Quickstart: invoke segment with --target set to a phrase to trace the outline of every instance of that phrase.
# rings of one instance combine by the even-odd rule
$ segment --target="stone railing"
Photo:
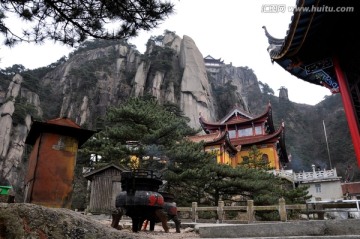
[[[299,210],[303,211],[307,209],[305,204],[298,204],[286,205],[284,198],[279,198],[279,204],[275,205],[261,206],[255,206],[253,200],[248,200],[246,206],[225,206],[223,201],[219,201],[217,206],[212,206],[198,207],[197,202],[193,202],[191,207],[177,207],[178,212],[189,213],[191,218],[192,222],[196,222],[199,218],[198,213],[200,211],[216,211],[219,223],[222,223],[224,220],[226,210],[227,211],[236,211],[240,212],[241,211],[246,212],[247,218],[247,222],[251,223],[255,221],[255,211],[278,211],[280,217],[280,221],[287,222],[287,210]]]
[[[291,170],[272,170],[268,172],[272,173],[277,176],[288,179],[289,180],[295,182],[304,181],[308,181],[316,179],[323,179],[338,178],[337,174],[336,169],[333,169],[329,170],[320,170],[316,171],[314,170],[310,172],[303,172],[295,173]]]
[[[185,219],[181,215],[184,213],[190,216],[185,218],[190,218],[192,222],[197,222],[203,218],[199,218],[199,212],[210,211],[216,212],[218,221],[220,223],[224,223],[225,219],[225,212],[236,211],[245,213],[247,223],[251,223],[256,221],[255,216],[255,211],[277,211],[281,222],[286,222],[288,219],[288,211],[295,210],[307,216],[308,221],[311,217],[310,216],[312,213],[314,219],[324,220],[324,214],[327,212],[333,213],[334,212],[353,212],[360,213],[360,200],[349,200],[327,201],[306,202],[305,204],[286,204],[284,199],[280,197],[279,203],[275,205],[259,206],[254,205],[254,200],[248,200],[246,206],[225,206],[224,201],[219,201],[217,206],[203,206],[199,207],[196,201],[192,203],[191,207],[177,207],[178,212],[181,219]],[[316,217],[313,215],[316,214]]]

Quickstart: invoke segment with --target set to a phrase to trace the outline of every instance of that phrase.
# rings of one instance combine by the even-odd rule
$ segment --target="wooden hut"
[[[115,208],[115,200],[117,195],[122,191],[121,186],[121,173],[127,169],[121,167],[114,164],[110,164],[100,169],[93,170],[88,173],[84,174],[85,178],[90,181],[90,203],[88,209],[89,212],[94,213],[105,213],[107,214],[111,212],[111,210]]]

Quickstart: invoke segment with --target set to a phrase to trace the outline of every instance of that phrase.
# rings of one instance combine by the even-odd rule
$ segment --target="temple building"
[[[282,39],[275,38],[268,33],[265,26],[264,28],[269,43],[268,50],[272,62],[275,62],[291,74],[305,81],[318,85],[326,87],[333,93],[340,93],[342,100],[351,135],[359,167],[360,165],[360,134],[359,130],[360,120],[360,73],[359,69],[360,57],[360,46],[357,35],[358,28],[360,21],[360,1],[351,1],[347,0],[341,1],[301,0],[296,2],[290,24],[286,36]],[[306,88],[303,93],[306,94]]]
[[[224,61],[220,59],[222,58],[216,59],[211,56],[209,55],[204,58],[204,63],[207,70],[208,71],[212,73],[218,73],[220,71],[220,67],[224,65]]]
[[[269,163],[269,167],[276,169],[282,169],[289,161],[286,151],[284,132],[284,122],[279,128],[275,129],[272,117],[272,109],[269,103],[266,109],[261,115],[253,116],[237,107],[234,107],[224,118],[217,122],[209,122],[201,116],[199,118],[200,123],[205,134],[188,137],[190,141],[197,142],[204,142],[205,151],[211,152],[215,153],[217,162],[223,164],[227,164],[234,167],[249,159],[249,153],[255,145],[262,155],[262,159]]]

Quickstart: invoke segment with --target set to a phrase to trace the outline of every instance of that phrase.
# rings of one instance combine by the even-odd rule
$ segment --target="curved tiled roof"
[[[284,39],[276,39],[267,32],[266,27],[263,27],[269,42],[268,50],[272,61],[278,64],[291,74],[310,83],[327,87],[334,93],[339,92],[339,88],[333,67],[332,56],[340,56],[349,51],[355,51],[354,46],[358,44],[355,35],[358,30],[354,30],[359,22],[360,18],[359,10],[360,8],[360,1],[352,1],[348,0],[338,1],[332,0],[328,1],[322,0],[298,0],[291,19],[288,30]],[[346,11],[346,7],[353,7]],[[343,9],[343,11],[336,11],[336,9]]]
[[[203,135],[192,136],[188,138],[193,142],[204,142],[206,146],[225,144],[227,151],[234,154],[238,151],[237,148],[239,146],[249,146],[259,144],[273,143],[277,143],[277,149],[280,160],[283,163],[288,163],[289,161],[288,156],[286,151],[285,140],[285,128],[283,122],[282,125],[274,132],[270,134],[266,135],[259,135],[246,137],[234,138],[230,139],[227,131],[219,131]]]
[[[244,146],[262,143],[269,142],[277,142],[280,138],[283,132],[284,128],[283,124],[282,126],[278,128],[278,130],[271,134],[265,135],[259,135],[246,137],[242,137],[234,139],[231,140],[234,145],[240,145]]]
[[[205,57],[204,60],[205,63],[213,63],[224,64],[224,60],[221,60],[221,58],[217,59],[213,58],[213,57],[209,55]]]
[[[210,131],[212,130],[216,130],[223,129],[229,126],[234,125],[252,125],[252,123],[257,122],[262,122],[267,121],[270,131],[270,133],[274,132],[274,129],[272,117],[272,111],[271,104],[269,103],[266,109],[263,113],[259,115],[254,117],[237,108],[233,108],[233,110],[226,116],[221,120],[218,122],[210,122],[206,121],[200,114],[199,120],[200,124],[205,132],[208,133],[212,132]]]
[[[198,135],[188,137],[189,140],[190,138],[192,142],[196,142],[197,143],[202,142],[202,141],[206,143],[210,142],[214,142],[218,141],[219,138],[221,138],[221,133],[219,130],[218,132],[208,133],[210,134]]]

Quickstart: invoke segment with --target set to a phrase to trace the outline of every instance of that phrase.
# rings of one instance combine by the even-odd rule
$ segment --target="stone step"
[[[264,238],[268,239],[275,238],[336,238],[360,238],[360,219],[346,219],[344,220],[312,220],[302,221],[282,222],[278,222],[264,223],[266,222],[247,224],[197,224],[194,229],[198,231],[201,238],[253,238],[251,239],[260,238]]]

